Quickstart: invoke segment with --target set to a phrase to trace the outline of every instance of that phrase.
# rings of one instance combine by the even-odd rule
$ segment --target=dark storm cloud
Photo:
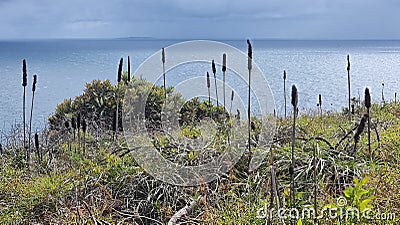
[[[84,1],[78,0],[0,0],[0,38],[50,38],[148,36],[174,38],[241,38],[245,37],[288,38],[363,38],[367,39],[380,38],[400,39],[400,31],[398,23],[400,16],[397,12],[400,8],[400,1],[392,0],[298,0],[294,1],[282,0],[249,0],[245,1],[235,0],[146,0],[120,0],[112,1],[88,0]]]

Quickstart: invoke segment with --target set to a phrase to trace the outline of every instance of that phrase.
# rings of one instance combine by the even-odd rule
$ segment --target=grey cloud
[[[76,0],[55,1],[51,0],[0,0],[0,38],[17,38],[22,36],[35,38],[48,37],[110,37],[133,36],[148,36],[174,38],[240,38],[252,36],[260,37],[305,38],[400,38],[400,29],[396,22],[400,20],[398,12],[400,8],[400,1],[392,0],[383,1],[379,0],[298,0],[294,1],[284,0],[216,0],[119,0],[114,1],[88,0],[84,1]]]

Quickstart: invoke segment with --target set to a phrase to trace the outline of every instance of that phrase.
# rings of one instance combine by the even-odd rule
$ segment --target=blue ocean
[[[135,39],[125,39],[99,40],[34,40],[0,41],[0,129],[4,133],[11,129],[13,125],[22,123],[22,60],[27,59],[28,77],[28,91],[27,106],[30,106],[31,93],[30,89],[33,73],[38,75],[37,91],[35,95],[35,109],[33,117],[33,126],[36,130],[46,126],[47,117],[53,113],[57,105],[67,98],[73,98],[83,92],[85,84],[95,79],[103,80],[108,79],[116,83],[118,64],[120,58],[130,56],[132,73],[150,56],[164,47],[181,42],[181,40]],[[296,84],[299,91],[299,100],[300,110],[306,111],[315,109],[318,102],[318,95],[321,94],[323,99],[323,109],[327,111],[339,111],[347,105],[347,54],[351,57],[351,72],[352,96],[363,99],[365,87],[369,87],[371,91],[373,102],[379,103],[382,99],[382,90],[386,101],[393,101],[395,92],[400,93],[400,41],[327,41],[275,40],[253,40],[253,60],[262,70],[272,90],[275,100],[277,113],[283,115],[283,71],[287,70],[287,79],[288,91],[292,84]],[[247,52],[246,40],[218,40]],[[177,81],[174,76],[167,76],[167,86],[173,86]],[[189,70],[198,70],[189,66]],[[206,71],[195,71],[200,74]],[[288,100],[291,92],[287,92]]]

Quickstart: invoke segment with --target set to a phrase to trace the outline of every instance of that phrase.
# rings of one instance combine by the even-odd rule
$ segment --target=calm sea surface
[[[28,67],[28,91],[27,106],[30,106],[30,98],[32,78],[32,74],[38,74],[38,80],[37,91],[35,95],[34,128],[38,129],[44,126],[48,116],[52,114],[57,104],[61,102],[66,98],[72,98],[82,93],[84,89],[84,84],[96,79],[109,79],[115,83],[119,58],[130,56],[133,72],[147,58],[163,47],[180,42],[175,40],[152,40],[118,39],[116,40],[54,40],[32,41],[0,41],[0,129],[4,132],[10,129],[11,125],[21,123],[22,119],[22,59],[26,58]],[[352,96],[363,98],[364,88],[369,87],[372,93],[373,101],[377,102],[381,100],[382,83],[384,83],[384,94],[386,100],[394,100],[394,92],[398,92],[400,98],[400,41],[291,41],[253,40],[254,60],[263,71],[275,97],[276,106],[278,113],[283,113],[283,70],[287,71],[287,79],[288,91],[292,84],[296,84],[299,91],[299,103],[302,108],[316,108],[319,93],[323,96],[323,109],[337,111],[347,105],[347,88],[346,55],[351,54],[351,68]],[[245,51],[247,47],[245,41],[221,41]],[[167,80],[167,85],[175,85],[178,81],[171,75]],[[185,71],[198,70],[198,66],[191,68],[186,65]],[[192,71],[198,73],[203,71]]]

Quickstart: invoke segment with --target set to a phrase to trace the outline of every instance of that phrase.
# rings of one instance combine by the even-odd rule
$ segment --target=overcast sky
[[[27,38],[89,38],[142,37],[196,39],[201,38],[212,39],[273,38],[296,39],[400,39],[400,0],[244,0],[106,0],[0,0],[0,39]]]

